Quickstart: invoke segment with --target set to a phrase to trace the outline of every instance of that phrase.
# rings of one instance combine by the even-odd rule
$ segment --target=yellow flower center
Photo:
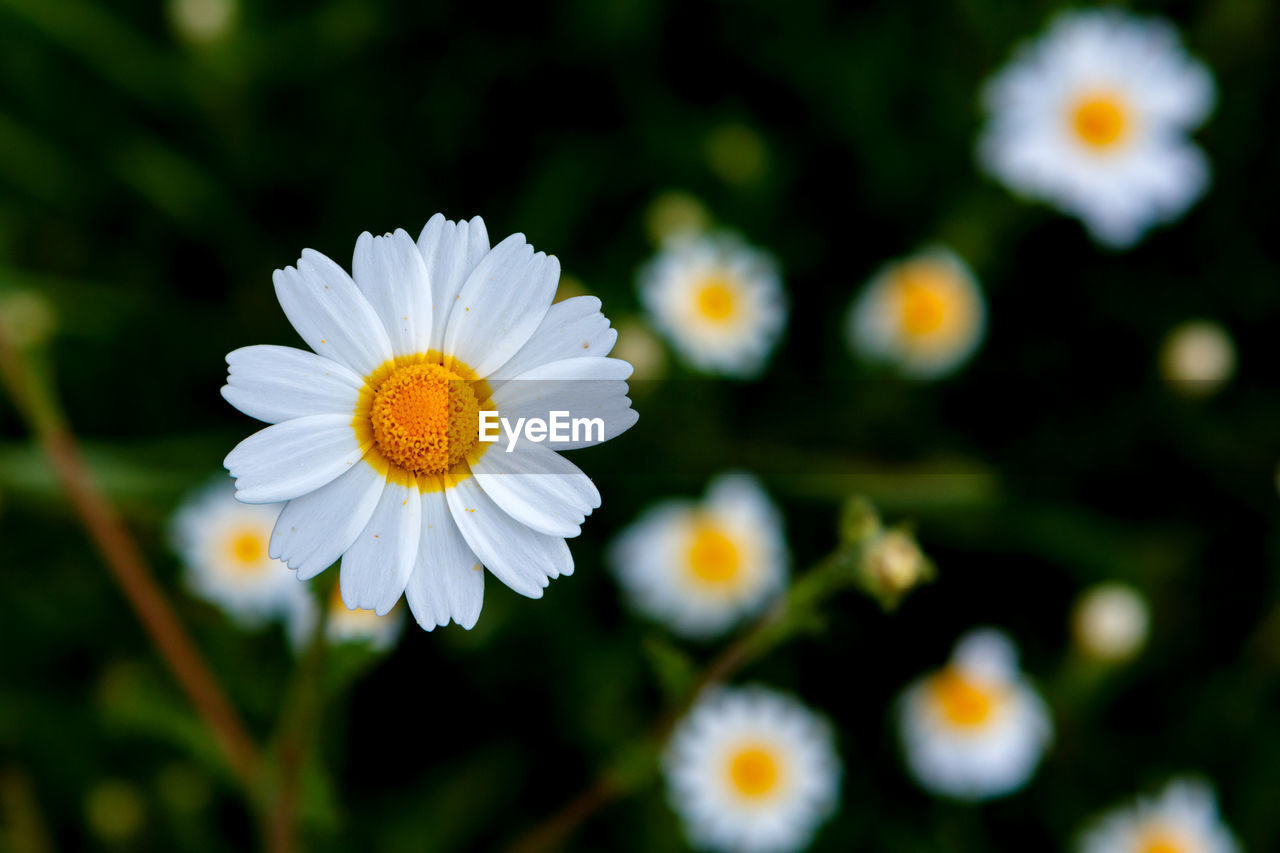
[[[781,775],[778,761],[769,749],[759,746],[748,746],[733,753],[728,763],[728,774],[730,782],[736,792],[745,797],[755,799],[767,796],[777,788]]]
[[[1138,849],[1139,853],[1191,853],[1191,848],[1183,844],[1176,834],[1169,831],[1162,827],[1156,827],[1142,833]]]
[[[716,274],[706,278],[698,285],[695,295],[696,310],[703,319],[716,323],[724,323],[733,317],[737,310],[737,294],[732,280],[722,274]]]
[[[955,668],[950,667],[931,677],[930,688],[933,698],[947,721],[959,728],[978,728],[988,721],[998,706],[1001,696],[998,690],[970,679]]]
[[[1073,107],[1071,117],[1072,125],[1079,139],[1094,149],[1107,149],[1113,147],[1122,141],[1129,128],[1128,111],[1125,104],[1116,96],[1109,94],[1088,95],[1078,100]]]
[[[267,544],[261,531],[251,527],[236,531],[228,540],[227,549],[229,560],[238,572],[245,573],[255,573],[262,570],[264,560],[267,554]]]
[[[946,321],[949,302],[945,285],[936,274],[913,269],[903,273],[898,286],[900,319],[902,328],[906,335],[913,338],[925,337],[937,332]]]
[[[741,561],[738,547],[734,540],[713,522],[704,519],[697,522],[688,552],[688,563],[691,574],[699,581],[710,586],[724,586],[732,583],[740,573]]]
[[[369,417],[375,446],[387,460],[405,471],[415,474],[442,474],[465,459],[478,442],[478,421],[479,403],[470,383],[454,372],[438,364],[414,363],[395,368],[376,388]]]

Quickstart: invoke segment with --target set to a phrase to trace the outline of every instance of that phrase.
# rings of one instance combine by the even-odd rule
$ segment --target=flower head
[[[730,235],[709,236],[686,234],[669,239],[656,257],[639,274],[640,299],[658,330],[665,334],[681,357],[698,371],[747,379],[761,373],[785,326],[787,315],[786,295],[772,258]]]
[[[803,849],[836,805],[841,770],[828,724],[794,699],[763,688],[719,689],[702,699],[678,725],[668,745],[664,763],[671,806],[681,817],[690,840],[703,849],[760,853],[778,853]]]
[[[275,618],[286,617],[307,597],[306,588],[269,554],[272,529],[280,509],[278,504],[248,505],[235,501],[232,483],[220,479],[188,497],[175,513],[171,525],[171,539],[184,564],[186,585],[198,596],[220,607],[242,625],[253,627]]]
[[[1175,390],[1189,397],[1206,396],[1216,391],[1229,381],[1236,368],[1236,347],[1230,335],[1221,325],[1205,320],[1195,320],[1180,324],[1168,332],[1162,344],[1160,354],[1160,368],[1164,378]]]
[[[986,310],[981,292],[964,262],[950,250],[935,248],[889,264],[876,273],[852,305],[845,327],[851,348],[868,359],[893,364],[907,376],[930,379],[951,372],[970,357],[980,343],[985,330]]]
[[[1146,641],[1149,628],[1149,610],[1145,598],[1136,590],[1124,584],[1109,582],[1091,587],[1080,596],[1074,608],[1072,626],[1076,644],[1087,656],[1100,661],[1117,662],[1129,659],[1138,653]]]
[[[665,500],[643,513],[612,545],[610,557],[622,585],[638,610],[669,625],[675,632],[692,637],[708,637],[722,632],[746,616],[754,614],[785,585],[788,560],[781,516],[757,480],[745,474],[727,474],[713,480],[703,501]]]
[[[1150,226],[1179,218],[1209,184],[1209,163],[1186,136],[1206,119],[1214,103],[1214,82],[1208,70],[1186,54],[1173,27],[1163,20],[1135,17],[1112,9],[1060,13],[1040,40],[1022,48],[1011,63],[988,84],[984,99],[991,119],[980,143],[980,157],[987,169],[1016,192],[1047,201],[1080,218],[1097,241],[1119,249],[1136,243]]]
[[[1005,795],[1023,786],[1032,776],[1053,734],[1047,706],[1017,670],[1017,651],[1007,636],[993,629],[972,630],[958,641],[948,665],[910,685],[901,699],[901,731],[907,765],[922,787],[935,793],[960,799],[977,800]]]
[[[453,223],[438,215],[429,220],[416,244],[403,230],[377,238],[365,232],[357,242],[351,276],[324,255],[305,249],[297,266],[275,272],[275,290],[287,317],[313,352],[277,346],[249,346],[227,355],[230,373],[222,395],[240,410],[271,425],[241,442],[225,459],[243,502],[286,502],[276,523],[269,552],[309,579],[341,557],[340,594],[350,607],[386,614],[403,594],[420,625],[429,630],[452,620],[470,628],[478,618],[483,596],[483,566],[521,595],[538,598],[551,579],[572,572],[574,563],[564,538],[578,535],[582,521],[601,501],[588,477],[557,452],[600,442],[628,429],[637,419],[626,395],[630,365],[607,356],[616,338],[595,297],[581,296],[552,305],[560,270],[558,260],[534,251],[518,233],[491,248],[482,219]],[[501,445],[479,441],[481,411],[516,422],[558,412],[601,419],[602,429],[522,443],[506,429]]]
[[[1081,853],[1236,853],[1240,849],[1230,830],[1221,821],[1214,793],[1210,785],[1195,779],[1181,779],[1170,782],[1158,797],[1140,800],[1133,806],[1116,810],[1103,817],[1084,835],[1078,848]]]

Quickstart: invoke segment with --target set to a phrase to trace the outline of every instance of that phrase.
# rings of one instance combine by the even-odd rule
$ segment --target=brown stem
[[[149,637],[216,740],[233,774],[251,792],[257,785],[260,764],[257,749],[228,699],[178,620],[129,532],[95,485],[74,438],[52,396],[39,386],[24,358],[10,342],[0,322],[0,373],[21,416],[27,421],[76,512]]]

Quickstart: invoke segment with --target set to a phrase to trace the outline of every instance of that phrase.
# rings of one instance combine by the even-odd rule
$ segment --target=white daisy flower
[[[287,502],[276,523],[269,551],[307,579],[341,558],[341,595],[350,606],[386,614],[403,594],[419,624],[429,630],[452,620],[469,629],[481,611],[484,566],[514,591],[537,599],[552,578],[572,573],[573,560],[564,538],[578,535],[582,521],[601,501],[592,481],[556,451],[596,444],[629,428],[637,420],[626,395],[630,364],[606,357],[616,338],[594,297],[577,297],[552,305],[560,270],[557,259],[535,252],[518,233],[491,248],[483,221],[451,223],[438,214],[428,222],[416,244],[403,230],[377,239],[365,232],[356,243],[352,277],[327,257],[306,249],[297,265],[274,273],[276,292],[286,315],[313,352],[277,346],[255,346],[233,351],[224,397],[244,413],[273,424],[238,444],[224,462],[237,481],[237,498],[248,503]],[[479,442],[480,411],[491,411],[513,423],[566,411],[569,418],[598,418],[602,427],[522,441],[505,429],[499,443]]]
[[[1228,827],[1221,821],[1214,793],[1210,786],[1196,779],[1180,779],[1170,783],[1158,797],[1139,801],[1131,807],[1116,810],[1105,816],[1083,836],[1078,848],[1083,853],[1236,853],[1241,849]]]
[[[193,593],[225,610],[234,620],[247,627],[256,627],[275,617],[287,616],[307,595],[305,587],[278,561],[268,555],[272,530],[281,507],[277,504],[252,506],[235,501],[232,483],[220,480],[192,494],[179,508],[172,519],[170,535],[173,545],[183,562],[185,583]]]
[[[921,786],[934,793],[965,800],[979,800],[1005,795],[1019,789],[1029,781],[1053,735],[1048,708],[1017,669],[1017,651],[1008,636],[991,628],[971,631],[959,640],[946,667],[911,684],[900,701],[901,728],[906,764]]]
[[[1115,582],[1107,582],[1093,586],[1082,594],[1075,605],[1072,622],[1073,634],[1077,645],[1088,657],[1105,662],[1120,662],[1134,657],[1146,642],[1149,629],[1149,610],[1146,600],[1138,591],[1127,585]]]
[[[824,720],[796,700],[759,687],[717,690],[701,699],[675,729],[663,759],[670,803],[683,821],[689,839],[698,848],[746,853],[779,853],[806,848],[820,824],[834,812],[838,799],[841,769],[830,728]]]
[[[1180,393],[1191,397],[1206,396],[1216,391],[1229,381],[1236,369],[1236,347],[1230,335],[1220,324],[1205,320],[1194,320],[1180,324],[1167,333],[1160,350],[1160,369],[1165,380]]]
[[[1115,10],[1062,12],[1038,41],[1022,47],[1012,62],[989,83],[983,96],[991,119],[978,147],[985,168],[1016,192],[1046,201],[1081,219],[1098,243],[1121,249],[1136,243],[1150,226],[1178,219],[1207,188],[1210,170],[1206,158],[1187,138],[1210,114],[1216,97],[1211,72],[1184,52],[1175,28],[1163,20],[1137,17]]]
[[[917,378],[933,378],[953,371],[973,354],[985,334],[986,314],[984,298],[971,272],[960,258],[945,248],[934,248],[903,260],[893,262],[878,270],[852,305],[846,321],[846,333],[851,347],[865,358],[894,365],[906,375]]]
[[[745,378],[760,374],[779,339],[786,323],[788,312],[786,295],[773,258],[730,235],[709,236],[686,234],[669,239],[656,257],[642,269],[639,278],[639,296],[655,327],[665,335],[686,363],[703,372]]]
[[[668,625],[674,631],[688,637],[704,638],[718,634],[757,611],[785,586],[789,565],[782,517],[757,480],[743,473],[723,475],[712,481],[703,501],[665,500],[645,511],[612,543],[609,558],[633,605],[641,612]]]

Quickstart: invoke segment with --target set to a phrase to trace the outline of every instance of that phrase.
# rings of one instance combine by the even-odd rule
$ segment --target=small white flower
[[[1016,649],[1007,636],[993,629],[976,629],[960,639],[947,666],[911,684],[900,701],[901,729],[906,763],[921,786],[935,793],[959,799],[978,800],[1006,795],[1027,784],[1052,738],[1052,725],[1047,707],[1018,670]]]
[[[1100,661],[1115,662],[1131,659],[1146,642],[1149,625],[1149,614],[1146,600],[1133,588],[1121,583],[1107,582],[1091,587],[1082,594],[1076,604],[1073,615],[1073,631],[1077,646],[1089,656]]]
[[[1219,325],[1210,321],[1196,320],[1183,323],[1170,331],[1162,344],[1160,355],[1160,368],[1165,380],[1180,392],[1189,396],[1205,396],[1217,390],[1230,379],[1235,370],[1236,352],[1234,343],[1228,332]]]
[[[1236,853],[1241,849],[1232,834],[1220,819],[1214,791],[1205,783],[1195,779],[1181,779],[1170,782],[1158,797],[1139,800],[1135,805],[1113,811],[1102,818],[1084,835],[1078,848],[1081,853]]]
[[[909,377],[933,378],[953,371],[973,354],[984,336],[987,310],[980,290],[970,270],[959,257],[945,248],[935,248],[887,265],[875,274],[850,308],[845,329],[851,348],[867,359],[892,364]]]
[[[640,271],[639,282],[640,299],[656,328],[666,336],[683,359],[699,371],[743,378],[760,374],[784,330],[788,312],[786,296],[773,258],[730,235],[708,236],[687,234],[668,239],[657,256]]]
[[[393,646],[403,632],[405,621],[404,607],[398,605],[385,615],[379,615],[372,610],[348,608],[342,598],[339,585],[334,585],[328,597],[328,610],[325,637],[329,644],[365,643],[373,651],[385,651]],[[320,611],[314,599],[310,595],[289,615],[288,630],[295,651],[301,652],[306,649],[315,630]]]
[[[1135,17],[1116,10],[1062,12],[1038,41],[1022,47],[1012,62],[989,83],[983,96],[991,119],[978,148],[985,167],[1017,193],[1050,202],[1081,219],[1098,242],[1118,249],[1135,244],[1152,225],[1178,219],[1205,190],[1210,179],[1207,159],[1187,138],[1211,113],[1215,96],[1211,72],[1184,52],[1175,28],[1164,20]]]
[[[717,690],[700,700],[676,728],[667,747],[664,764],[670,804],[681,817],[690,841],[699,848],[747,853],[782,853],[806,848],[820,824],[834,812],[838,797],[841,769],[830,728],[824,720],[792,698],[759,687]]]
[[[491,249],[483,221],[451,223],[438,214],[428,222],[416,244],[404,230],[376,238],[365,232],[356,243],[352,276],[317,251],[305,250],[297,266],[276,271],[273,282],[284,313],[313,352],[278,346],[250,346],[228,354],[230,374],[222,395],[240,410],[271,425],[241,442],[225,459],[243,502],[286,502],[274,529],[270,553],[310,579],[341,557],[341,596],[353,607],[386,614],[403,595],[420,625],[429,630],[452,620],[469,629],[479,616],[483,594],[483,566],[518,593],[538,599],[551,579],[573,572],[573,559],[565,539],[578,535],[584,518],[601,503],[591,479],[556,451],[591,445],[621,433],[637,420],[626,395],[630,364],[606,357],[616,338],[595,297],[581,296],[551,305],[560,275],[560,264],[513,234]],[[479,416],[489,409],[506,419],[548,418],[553,411],[600,419],[604,426],[568,440],[479,442]]]
[[[282,563],[269,557],[269,543],[280,505],[246,505],[235,500],[233,487],[229,481],[218,480],[190,496],[176,512],[171,524],[171,539],[184,564],[186,585],[198,596],[224,609],[238,622],[253,628],[273,618],[288,616],[299,603],[307,598],[307,590]]]
[[[610,549],[611,561],[623,586],[637,610],[666,624],[682,635],[702,638],[721,633],[745,617],[755,613],[784,586],[789,566],[782,517],[757,480],[745,474],[728,474],[713,480],[703,501],[665,500],[647,510],[620,535]]]

